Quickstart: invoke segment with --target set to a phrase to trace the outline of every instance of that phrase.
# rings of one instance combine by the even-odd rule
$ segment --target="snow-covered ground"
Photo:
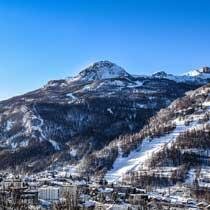
[[[73,100],[76,100],[78,98],[74,95],[72,94],[74,93],[69,93],[68,92],[67,97],[69,97]]]
[[[171,143],[176,140],[177,136],[184,132],[191,129],[198,128],[202,126],[201,124],[198,124],[198,120],[203,118],[204,114],[200,114],[202,115],[192,115],[190,116],[194,121],[188,125],[185,124],[186,120],[175,119],[173,123],[176,123],[176,127],[171,133],[164,135],[160,137],[152,138],[153,139],[149,138],[144,139],[142,143],[138,146],[138,148],[130,153],[127,157],[123,157],[121,152],[119,152],[119,155],[115,162],[114,161],[113,167],[110,171],[109,170],[105,176],[106,180],[111,183],[114,182],[121,181],[124,175],[130,171],[137,171],[147,169],[148,165],[149,162],[153,155],[154,154],[162,150],[165,145],[169,146],[170,148]]]
[[[60,150],[60,147],[56,141],[49,139],[48,141],[51,143],[55,150]]]
[[[69,153],[71,153],[69,154],[73,157],[76,157],[78,150],[74,148],[72,148]]]
[[[196,175],[196,170],[193,168],[189,170],[187,176],[186,181],[185,179],[185,184],[190,185],[195,181]]]

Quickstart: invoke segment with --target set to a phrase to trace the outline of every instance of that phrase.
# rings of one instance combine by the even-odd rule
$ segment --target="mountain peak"
[[[100,61],[91,65],[80,72],[78,76],[80,79],[89,81],[94,80],[98,80],[114,78],[130,76],[123,68],[109,61]]]
[[[160,78],[164,78],[168,76],[168,74],[164,71],[161,71],[157,72],[151,75],[154,77]]]
[[[184,74],[184,75],[193,77],[202,75],[203,74],[210,74],[210,67],[202,67],[202,68],[190,71]]]

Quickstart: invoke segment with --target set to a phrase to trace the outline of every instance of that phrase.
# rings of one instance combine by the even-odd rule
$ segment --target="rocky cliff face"
[[[76,77],[60,80],[51,81],[42,88],[29,93],[0,102],[0,169],[10,169],[21,168],[27,171],[39,171],[53,164],[66,163],[78,163],[80,160],[93,152],[101,149],[116,137],[123,134],[136,132],[144,126],[147,120],[159,110],[167,106],[175,99],[184,95],[186,91],[192,90],[201,85],[201,83],[185,81],[175,81],[165,76],[133,76],[128,73],[122,68],[108,61],[102,61],[94,64],[80,72]],[[208,80],[202,80],[203,84]]]

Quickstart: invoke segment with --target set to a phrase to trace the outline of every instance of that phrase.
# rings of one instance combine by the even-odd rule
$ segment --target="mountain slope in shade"
[[[0,102],[0,165],[1,169],[22,169],[26,171],[40,171],[50,166],[62,164],[79,164],[87,157],[102,149],[120,135],[136,132],[144,126],[147,120],[162,108],[167,107],[173,100],[184,95],[186,91],[192,90],[201,85],[199,83],[177,82],[164,78],[160,78],[144,76],[133,76],[128,73],[122,68],[108,61],[102,61],[94,64],[84,70],[75,77],[66,79],[51,81],[42,88],[8,100]]]

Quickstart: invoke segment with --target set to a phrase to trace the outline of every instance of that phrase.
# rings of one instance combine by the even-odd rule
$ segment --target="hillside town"
[[[71,177],[63,176],[56,176],[55,172],[49,172],[41,175],[36,178],[15,176],[9,175],[1,175],[0,204],[1,209],[65,209],[107,209],[107,207],[127,205],[128,207],[134,205],[142,208],[146,207],[149,200],[148,195],[145,190],[139,189],[130,186],[112,185],[114,184],[109,185],[104,179],[94,183],[93,181],[75,179]]]

